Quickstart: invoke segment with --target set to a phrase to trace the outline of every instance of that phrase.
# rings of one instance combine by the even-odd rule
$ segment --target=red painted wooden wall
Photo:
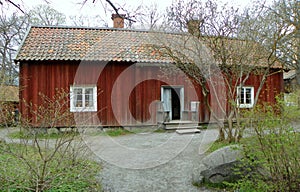
[[[177,74],[172,74],[168,77],[161,71],[159,66],[143,65],[137,65],[127,62],[111,62],[108,64],[105,62],[101,62],[55,61],[33,61],[27,62],[23,61],[20,65],[20,112],[24,115],[36,119],[27,110],[26,104],[22,100],[35,104],[41,105],[43,101],[39,94],[40,92],[51,98],[55,95],[57,89],[63,89],[68,92],[70,91],[70,85],[93,85],[97,84],[98,94],[97,106],[98,112],[80,113],[73,113],[77,124],[99,124],[111,126],[112,125],[130,125],[138,123],[135,120],[142,122],[155,123],[155,116],[157,108],[157,101],[161,101],[161,86],[168,85],[184,86],[184,98],[185,100],[184,109],[188,111],[190,101],[201,101],[203,98],[200,87],[189,82],[187,78]],[[274,73],[274,75],[269,76],[260,96],[261,102],[265,101],[275,103],[275,96],[283,90],[283,82],[282,73]],[[209,112],[203,102],[200,105],[200,111],[199,118],[201,122],[209,122]],[[254,86],[256,92],[262,77],[255,75],[251,75],[244,85]],[[66,101],[69,108],[69,101],[66,97]],[[219,92],[224,91],[220,88]],[[219,108],[216,104],[215,108]],[[59,126],[64,126],[63,123]]]

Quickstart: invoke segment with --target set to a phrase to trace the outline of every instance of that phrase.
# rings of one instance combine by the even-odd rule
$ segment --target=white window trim
[[[96,112],[97,110],[97,87],[95,84],[94,86],[90,85],[73,85],[75,86],[70,86],[70,111],[73,112]],[[93,107],[78,107],[74,106],[74,97],[73,93],[75,88],[82,88],[84,94],[84,89],[91,88],[93,89]],[[85,99],[84,96],[83,98]]]
[[[239,108],[252,108],[254,104],[254,87],[246,86],[242,86],[244,87],[238,87],[237,90],[237,104]],[[251,103],[249,104],[241,104],[239,103],[240,91],[242,89],[250,89],[251,93],[250,91],[251,95]],[[244,94],[244,98],[242,99],[246,99],[246,94]]]

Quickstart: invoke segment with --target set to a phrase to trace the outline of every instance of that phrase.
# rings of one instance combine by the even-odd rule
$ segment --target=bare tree
[[[136,8],[138,9],[131,11],[132,10],[127,10],[127,11],[129,15],[133,15],[133,17],[136,21],[136,25],[138,25],[137,27],[150,30],[154,30],[158,28],[159,24],[163,17],[163,14],[159,12],[158,5],[156,4],[150,4],[152,5],[146,6],[142,5]]]
[[[255,98],[255,104],[258,102],[259,96],[263,86],[266,81],[268,76],[272,75],[271,70],[270,70],[273,66],[280,65],[285,68],[292,63],[297,62],[292,60],[296,53],[292,51],[296,48],[291,49],[287,40],[290,37],[292,29],[290,24],[276,16],[271,10],[270,12],[270,7],[259,2],[250,9],[246,10],[243,16],[242,26],[239,35],[242,38],[250,41],[254,41],[259,43],[263,46],[266,51],[262,52],[267,58],[267,66],[262,72],[262,76],[258,90],[258,92]],[[293,55],[290,58],[284,57],[288,55]],[[280,58],[281,63],[277,62]],[[272,7],[276,5],[276,1],[275,3]],[[290,61],[289,63],[286,61]]]
[[[251,74],[255,73],[261,77],[261,82],[254,101],[251,101],[251,107],[255,106],[259,97],[262,88],[268,76],[270,75],[271,69],[276,63],[275,51],[265,48],[258,42],[254,40],[260,32],[254,33],[250,28],[259,23],[254,22],[245,24],[243,15],[236,9],[225,4],[221,6],[213,1],[208,1],[205,3],[196,0],[187,2],[181,1],[174,3],[169,9],[167,22],[169,28],[173,31],[177,30],[183,32],[189,31],[191,35],[190,41],[194,41],[193,48],[187,41],[182,43],[181,47],[176,46],[176,50],[168,48],[164,51],[175,60],[177,67],[193,78],[202,87],[202,91],[206,105],[209,109],[212,118],[219,122],[222,121],[217,113],[221,113],[228,125],[227,127],[220,126],[220,140],[226,139],[230,142],[239,141],[243,134],[244,128],[241,124],[240,109],[241,101],[241,90]],[[215,75],[216,69],[211,66],[213,62],[203,59],[204,55],[199,51],[199,47],[203,47],[203,45],[209,49],[216,65],[222,72],[224,84],[223,83],[226,105],[222,105],[222,99],[215,98],[217,102],[211,103],[207,100],[214,95],[221,95],[217,92],[220,88],[213,86],[217,84]],[[283,28],[279,27],[274,32],[274,38],[266,36],[264,40],[268,38],[272,39],[273,46],[281,38],[280,34]],[[190,60],[191,52],[200,58],[196,59]],[[239,38],[242,30],[244,37],[249,36],[254,38]],[[234,127],[233,121],[237,121]],[[201,66],[199,71],[197,67]],[[218,112],[215,111],[218,107]]]
[[[12,0],[0,0],[0,5],[4,6],[2,5],[7,4],[14,6],[12,7],[14,7],[18,10],[22,12],[23,13],[25,13],[24,10],[21,5]]]
[[[136,22],[132,17],[132,15],[120,13],[120,10],[125,11],[123,10],[128,10],[126,9],[122,10],[124,6],[119,6],[121,5],[117,4],[110,0],[105,0],[105,1],[104,3],[102,0],[96,1],[98,0],[92,0],[92,3],[101,3],[105,12],[106,12],[107,8],[108,10],[107,6],[105,6],[105,2],[107,3],[111,9],[110,11],[115,13],[116,14],[120,17],[124,19],[128,22],[128,26],[131,27],[132,25],[132,23]],[[78,2],[83,6],[85,6],[88,1],[89,0],[83,0]],[[140,6],[139,6],[135,9],[138,10],[140,9]]]
[[[151,4],[150,6],[146,6],[144,10],[148,10],[148,12],[146,11],[146,19],[144,19],[144,22],[143,21],[143,19],[141,23],[148,23],[147,24],[149,29],[154,29],[158,27],[159,23],[159,22],[162,18],[163,17],[159,10],[158,9],[158,5],[156,4]]]
[[[80,15],[72,15],[74,16],[70,16],[71,23],[73,23],[70,25],[77,26],[94,27],[107,27],[108,25],[107,21],[106,21],[99,15],[92,16]]]
[[[30,24],[47,25],[54,25],[63,24],[65,21],[65,16],[50,7],[46,5],[41,5],[32,10],[28,13],[20,16],[18,12],[15,12],[11,14],[7,14],[9,7],[5,6],[1,7],[2,11],[0,17],[0,32],[1,30],[0,39],[0,56],[1,62],[0,64],[1,72],[0,76],[2,84],[14,85],[18,85],[18,64],[13,61],[16,53],[21,42]]]
[[[66,20],[66,16],[62,13],[59,12],[48,5],[39,5],[30,10],[28,14],[30,18],[30,22],[31,24],[44,25],[53,26],[65,24]]]
[[[277,49],[277,55],[288,67],[292,69],[296,69],[297,73],[296,77],[298,86],[300,86],[300,2],[297,0],[287,0],[289,1],[282,0],[278,0],[272,5],[267,7],[267,11],[268,11],[271,18],[271,22],[282,26],[284,23],[285,29],[284,27],[285,31],[283,31],[284,35],[282,39],[279,43]]]
[[[12,15],[5,14],[6,10],[2,10],[2,14],[0,16],[0,50],[1,66],[0,64],[1,72],[1,83],[11,85],[15,85],[19,82],[17,81],[18,77],[18,64],[14,63],[13,59],[14,59],[16,53],[18,48],[18,46],[21,42],[24,36],[28,26],[28,20],[26,16],[19,16],[15,11]]]
[[[101,3],[102,6],[105,13],[107,12],[114,13],[125,19],[125,24],[127,28],[138,28],[149,29],[151,30],[157,28],[159,22],[162,18],[163,16],[164,15],[159,12],[157,4],[151,4],[150,6],[146,6],[142,4],[131,6],[125,3],[126,4],[120,4],[116,2],[109,0],[101,1],[93,0],[92,3]],[[88,1],[89,0],[85,0],[83,1],[78,1],[83,5],[81,6],[85,6]]]
[[[96,173],[100,170],[100,166],[95,163],[94,164],[86,157],[91,156],[90,152],[75,128],[71,126],[71,120],[73,116],[68,107],[69,101],[68,102],[69,94],[62,90],[56,90],[56,94],[51,98],[41,94],[39,95],[42,102],[39,106],[24,101],[27,109],[35,116],[34,120],[29,116],[21,116],[19,139],[12,141],[8,143],[0,142],[0,153],[10,158],[1,158],[0,162],[6,165],[0,168],[1,189],[5,190],[38,191],[49,191],[80,190],[95,191],[100,190],[95,178]],[[62,122],[70,121],[69,125],[64,131],[60,130],[58,132],[57,127]],[[11,142],[16,142],[20,144],[17,148]],[[84,183],[82,186],[73,184],[77,182]],[[75,188],[73,187],[82,187],[82,189]]]

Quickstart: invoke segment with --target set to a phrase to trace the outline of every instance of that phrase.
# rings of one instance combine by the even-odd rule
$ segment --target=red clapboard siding
[[[267,77],[267,79],[260,93],[258,102],[261,104],[267,102],[271,104],[275,104],[276,102],[276,96],[283,92],[283,73],[279,71],[273,70],[270,73],[271,75]],[[256,95],[262,79],[262,75],[250,75],[248,79],[245,83],[245,86],[253,86],[255,95]]]
[[[57,89],[62,89],[68,92],[71,85],[75,84],[78,85],[97,85],[98,93],[98,97],[97,104],[98,112],[90,113],[74,113],[75,123],[90,125],[96,124],[109,125],[131,125],[137,123],[135,120],[142,122],[155,123],[157,106],[156,101],[161,101],[161,86],[167,85],[184,86],[184,95],[185,101],[184,106],[184,110],[190,109],[190,101],[201,101],[199,115],[200,122],[209,122],[210,118],[210,114],[208,109],[203,101],[203,96],[200,87],[194,83],[189,83],[184,75],[172,74],[167,77],[158,66],[139,66],[129,62],[99,62],[57,61],[29,61],[20,63],[20,99],[34,104],[41,105],[42,100],[38,93],[42,93],[51,98],[55,95]],[[283,83],[282,72],[274,73],[268,77],[260,95],[260,102],[266,102],[275,103],[274,97],[283,91]],[[254,86],[255,92],[256,93],[262,77],[258,75],[250,75],[249,79],[245,82],[245,86]],[[26,105],[21,101],[20,106],[21,113],[31,118],[33,116],[26,109]],[[213,110],[220,115],[222,111],[217,103],[211,103]],[[219,95],[225,92],[223,85],[217,85],[216,90]],[[216,98],[212,96],[208,99],[214,102]],[[69,102],[68,97],[65,102]]]

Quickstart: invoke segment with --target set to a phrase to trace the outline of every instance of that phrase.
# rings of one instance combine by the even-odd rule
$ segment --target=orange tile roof
[[[157,42],[157,33],[142,31],[123,30],[115,29],[106,29],[100,28],[96,29],[92,28],[51,27],[31,27],[31,28],[16,58],[17,62],[19,60],[89,60],[120,61],[147,62],[172,62],[172,59],[156,52],[150,45]],[[170,34],[163,34],[166,36],[174,36]]]
[[[172,57],[165,53],[161,47],[170,47],[178,57],[185,55],[184,59],[188,62],[192,58],[191,54],[197,54],[197,50],[200,46],[195,41],[192,36],[182,33],[170,33],[147,31],[141,31],[124,29],[104,28],[63,27],[39,26],[32,26],[29,31],[22,44],[15,60],[17,61],[28,60],[71,60],[114,61],[142,62],[157,63],[174,63]],[[266,54],[262,56],[262,51],[256,51],[256,53],[248,54],[249,59],[244,62],[250,62],[254,60],[257,56],[260,60],[255,62],[255,66],[263,67],[266,66]],[[228,49],[234,49],[234,55],[243,58],[238,52],[241,50],[239,46],[243,46],[243,41],[235,39],[225,39],[228,45]],[[281,68],[281,64],[277,63],[272,67],[277,68]],[[253,45],[257,45],[255,42]],[[247,65],[252,65],[251,63]]]

